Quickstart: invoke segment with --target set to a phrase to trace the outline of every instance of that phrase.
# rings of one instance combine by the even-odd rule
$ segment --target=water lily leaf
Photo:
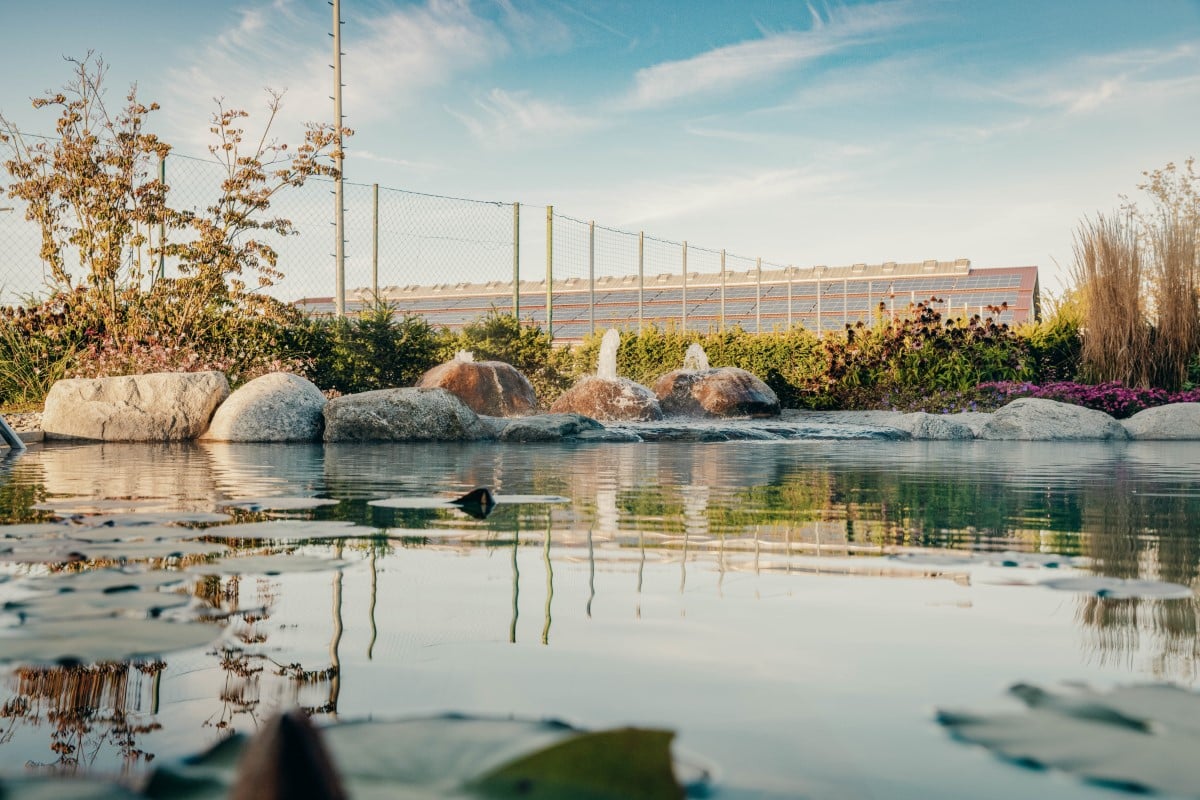
[[[416,509],[456,508],[455,500],[459,498],[437,495],[439,496],[402,496],[368,501],[368,505],[383,508]],[[496,505],[515,504],[549,504],[570,503],[570,498],[554,495],[495,494],[490,497]]]
[[[990,552],[918,552],[895,554],[887,557],[891,560],[924,566],[947,567],[1000,566],[1005,567],[1040,568],[1051,569],[1082,566],[1087,563],[1087,559],[1056,554],[1005,551],[996,553]]]
[[[4,603],[3,610],[20,616],[24,619],[51,620],[90,619],[120,616],[141,617],[155,617],[164,610],[188,606],[192,599],[185,594],[150,591],[94,592],[74,592],[36,595]]]
[[[938,721],[963,741],[982,745],[997,755],[1027,766],[1060,769],[1090,781],[1129,790],[1195,796],[1200,782],[1200,761],[1194,757],[1200,745],[1200,695],[1171,685],[1151,685],[1119,688],[1105,694],[1083,688],[1055,693],[1019,683],[1009,691],[1026,705],[1027,711],[989,714],[938,711]]]
[[[1041,585],[1054,590],[1090,593],[1102,598],[1115,599],[1132,599],[1136,598],[1155,599],[1188,599],[1194,596],[1192,589],[1185,585],[1153,580],[1124,579],[1099,576],[1083,576],[1042,581]]]
[[[87,514],[83,515],[77,514],[69,515],[66,520],[72,524],[90,527],[107,526],[113,525],[120,526],[211,524],[227,522],[233,519],[230,515],[218,512],[209,512],[174,510],[176,511]]]
[[[23,579],[21,585],[43,591],[70,592],[96,592],[109,593],[142,590],[154,590],[188,580],[190,576],[177,572],[158,570],[114,569],[95,569],[78,572],[60,573]]]
[[[159,524],[148,524],[147,525],[123,526],[73,527],[67,529],[73,539],[94,543],[107,542],[159,541],[168,541],[205,536],[206,530]]]
[[[62,522],[49,522],[47,523],[32,523],[0,526],[0,539],[11,540],[18,540],[59,537],[71,537],[75,532],[72,527]]]
[[[220,507],[235,508],[250,511],[287,511],[304,510],[340,504],[340,501],[335,499],[308,497],[265,497],[229,501],[220,503]]]
[[[269,521],[216,526],[204,529],[203,536],[233,539],[263,540],[292,542],[333,539],[377,537],[381,535],[380,530],[346,521],[306,520],[274,520]]]
[[[99,619],[34,621],[15,627],[0,629],[0,662],[71,662],[88,663],[123,660],[136,657],[157,656],[176,651],[204,646],[220,638],[223,629],[211,625],[157,620],[115,619]]]
[[[91,497],[67,497],[49,500],[33,505],[33,509],[51,512],[61,516],[68,516],[82,514],[92,514],[115,511],[133,512],[153,508],[160,508],[169,501],[164,498],[149,498],[137,500],[127,499],[107,499]]]
[[[350,563],[345,561],[310,556],[283,554],[274,555],[257,555],[238,557],[231,557],[189,567],[187,571],[208,575],[233,575],[256,574],[272,575],[340,569]]]
[[[27,778],[7,779],[0,783],[0,797],[4,800],[135,800],[141,796],[117,784],[103,782],[93,779],[55,778]]]
[[[571,798],[626,798],[630,800],[677,800],[683,793],[673,774],[670,747],[674,735],[671,731],[625,728],[578,735],[512,762],[473,781],[470,787],[488,797],[503,798],[529,797],[567,800]]]
[[[376,721],[343,723],[320,729],[321,739],[349,796],[360,799],[503,797],[520,775],[535,782],[520,788],[534,790],[526,797],[631,798],[683,797],[684,792],[673,776],[669,747],[671,732],[624,730],[588,733],[556,721],[531,721],[447,716],[391,722]],[[157,769],[143,790],[149,798],[194,797],[226,797],[248,741],[241,735],[228,739],[202,755]],[[705,796],[707,774],[688,787],[698,796]],[[275,756],[287,761],[287,752]]]

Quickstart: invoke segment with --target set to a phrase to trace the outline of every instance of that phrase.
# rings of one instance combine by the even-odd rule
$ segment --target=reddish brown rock
[[[698,417],[771,417],[780,415],[780,403],[775,393],[762,381],[748,371],[733,367],[723,367],[699,371],[677,370],[666,374],[656,381],[654,391],[665,414]]]
[[[417,388],[444,388],[461,399],[466,405],[478,414],[490,416],[519,416],[534,413],[538,407],[534,389],[528,379],[512,365],[497,361],[478,362],[456,359],[437,366],[425,373],[417,384]]]
[[[626,378],[615,379],[587,376],[579,381],[556,401],[551,408],[552,413],[577,413],[593,419],[605,421],[649,421],[663,419],[663,412],[655,395],[649,389]]]

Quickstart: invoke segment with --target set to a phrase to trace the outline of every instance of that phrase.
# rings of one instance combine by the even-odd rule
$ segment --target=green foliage
[[[1027,323],[1017,328],[1016,333],[1027,342],[1032,363],[1032,374],[1029,379],[1041,383],[1075,380],[1079,369],[1082,345],[1081,329],[1083,316],[1078,299],[1071,293],[1053,304],[1049,315],[1040,321]]]
[[[65,377],[75,355],[84,341],[85,330],[72,324],[63,305],[50,303],[23,308],[0,308],[0,405],[7,407],[22,407],[40,404],[55,381]]]
[[[827,337],[823,342],[826,354],[826,369],[817,403],[839,408],[879,408],[908,407],[935,392],[965,392],[986,381],[1021,380],[1030,374],[1032,366],[1027,344],[1007,326],[977,315],[966,321],[954,319],[944,322],[930,303],[917,303],[910,314],[895,322],[878,324],[873,327],[855,326],[847,330],[845,338]],[[991,311],[998,315],[1001,309],[995,307]]]
[[[321,388],[350,393],[413,385],[425,371],[440,362],[448,337],[434,329],[424,318],[410,315],[396,317],[394,308],[382,303],[356,316],[341,318],[307,318],[290,327],[287,335],[293,349],[309,358],[309,377]]]

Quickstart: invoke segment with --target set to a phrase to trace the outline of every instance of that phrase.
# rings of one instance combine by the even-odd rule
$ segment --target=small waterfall
[[[598,361],[597,376],[604,379],[615,380],[617,376],[616,356],[620,341],[620,333],[615,329],[608,329],[603,336],[599,352]]]
[[[686,350],[683,363],[683,369],[693,371],[704,371],[710,369],[707,355],[702,346],[698,343],[692,343]]]
[[[466,350],[460,350],[456,352],[453,360],[461,362],[474,362],[474,356],[472,351]]]

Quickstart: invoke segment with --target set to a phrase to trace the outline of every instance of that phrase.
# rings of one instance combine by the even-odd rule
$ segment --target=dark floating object
[[[230,800],[345,800],[347,794],[319,734],[306,715],[296,711],[289,711],[271,718],[248,743],[239,762],[235,780],[229,794]]]
[[[479,487],[450,502],[469,515],[477,519],[486,518],[494,508],[496,504],[494,497],[487,487]]]
[[[938,710],[936,719],[958,740],[983,746],[997,756],[1026,767],[1057,769],[1101,786],[1141,793],[1158,793],[1194,797],[1200,784],[1200,761],[1195,756],[1200,746],[1200,694],[1168,684],[1137,685],[1101,692],[1084,687],[1066,687],[1061,691],[1051,691],[1025,684],[1016,684],[1008,692],[1026,706],[1023,711],[983,713]]]

